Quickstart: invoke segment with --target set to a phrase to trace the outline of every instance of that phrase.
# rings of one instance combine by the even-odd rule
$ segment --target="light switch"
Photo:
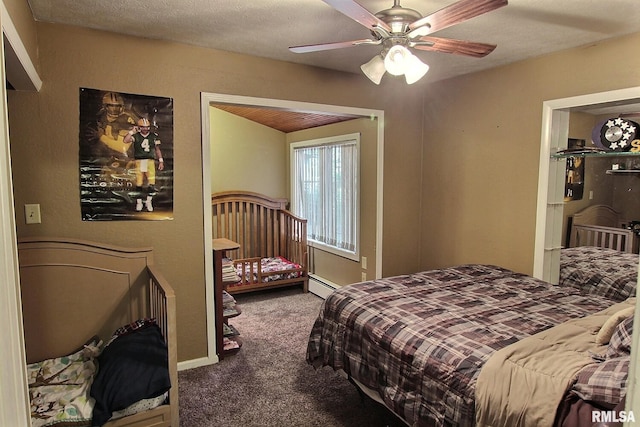
[[[25,204],[25,218],[26,224],[36,224],[41,223],[41,219],[40,206],[39,204]]]
[[[361,261],[361,265],[362,269],[367,269],[367,257],[363,256],[362,255]]]

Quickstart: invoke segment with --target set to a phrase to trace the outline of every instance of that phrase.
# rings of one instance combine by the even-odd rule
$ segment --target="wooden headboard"
[[[229,251],[229,256],[235,259],[245,259],[255,257],[263,257],[282,256],[293,262],[303,266],[307,266],[307,245],[306,226],[307,220],[297,217],[287,210],[287,200],[282,198],[272,198],[258,193],[245,191],[227,191],[212,194],[212,210],[213,238],[226,238],[239,244],[240,248],[235,251]]]
[[[589,206],[574,214],[571,222],[571,226],[569,242],[569,247],[584,246],[595,246],[608,248],[626,252],[632,252],[634,243],[634,233],[630,230],[623,228],[625,221],[617,211],[609,206],[600,204]]]
[[[584,225],[601,226],[621,228],[624,222],[624,218],[622,218],[621,213],[611,207],[606,205],[600,204],[589,206],[580,211],[575,213],[573,216],[572,224],[577,225]]]
[[[98,244],[80,240],[53,238],[25,238],[18,242],[18,252],[26,354],[28,363],[69,354],[78,349],[96,334],[106,342],[117,328],[149,314],[149,273],[147,269],[153,262],[152,248],[130,249]]]
[[[108,422],[106,426],[179,426],[179,407],[177,367],[176,310],[175,292],[153,264],[153,248],[125,248],[81,240],[64,238],[34,237],[19,239],[18,244],[18,254],[26,355],[28,364],[73,353],[96,334],[106,343],[116,329],[141,318],[155,318],[167,344],[169,374],[172,386],[169,392],[169,404],[117,420]]]

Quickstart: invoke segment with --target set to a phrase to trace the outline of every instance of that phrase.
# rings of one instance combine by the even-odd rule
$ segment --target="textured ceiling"
[[[72,25],[149,38],[171,41],[360,74],[360,65],[370,60],[381,49],[376,46],[361,46],[315,53],[297,54],[288,51],[289,46],[354,40],[371,37],[368,30],[335,10],[321,0],[256,0],[252,1],[192,0],[173,1],[117,0],[109,1],[87,0],[28,0],[35,19],[39,21]],[[640,31],[640,9],[638,0],[510,0],[507,6],[438,32],[434,36],[498,44],[496,50],[482,59],[432,52],[414,52],[432,68],[422,82],[431,82],[498,66],[574,47],[587,45],[611,38]],[[286,132],[352,119],[348,116],[302,114],[288,111],[228,106],[217,107],[270,127]],[[402,6],[414,9],[426,15],[450,4],[455,0],[401,0]],[[391,7],[394,0],[357,0],[361,5],[373,13]],[[599,111],[588,111],[593,114],[640,111],[640,105],[623,107],[615,106]],[[593,66],[625,67],[625,58],[614,64],[593,64]]]
[[[359,66],[379,52],[380,48],[375,46],[361,46],[315,53],[295,54],[288,50],[289,46],[353,40],[371,37],[368,30],[335,10],[321,0],[225,0],[159,0],[151,2],[147,0],[29,0],[35,20],[67,24],[156,39],[161,39],[360,74]],[[429,82],[493,67],[573,47],[585,45],[626,34],[640,31],[640,10],[638,0],[510,0],[509,5],[433,34],[437,36],[497,44],[497,50],[482,59],[432,52],[417,52],[418,56],[432,68],[423,80]],[[454,0],[402,0],[402,6],[415,9],[425,15],[451,4]],[[362,6],[373,13],[393,6],[393,0],[358,0]],[[594,66],[624,66],[624,57],[616,64],[594,64]]]

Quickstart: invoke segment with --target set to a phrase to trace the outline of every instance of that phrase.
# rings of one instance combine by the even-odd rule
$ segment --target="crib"
[[[154,369],[168,379],[163,386],[169,389],[153,399],[142,399],[146,409],[131,409],[119,418],[106,422],[106,427],[158,427],[179,426],[176,331],[176,308],[174,291],[153,264],[153,252],[151,248],[124,248],[81,240],[45,237],[20,239],[18,245],[25,348],[28,368],[53,361],[67,363],[69,356],[76,353],[93,340],[102,340],[105,344],[115,337],[114,331],[126,329],[129,337],[136,336],[130,328],[135,324],[144,324],[148,334],[155,333],[168,366]],[[30,394],[32,405],[32,425],[55,425],[58,421],[41,420],[43,410],[34,403],[34,395],[49,405],[53,405],[41,391],[36,391],[30,379]],[[124,364],[120,358],[111,363],[104,357],[97,365],[97,372],[108,367],[120,368]],[[67,425],[92,425],[91,417],[96,413],[93,407],[88,420],[85,413]],[[149,369],[150,361],[142,357],[129,365]],[[42,368],[42,374],[51,374],[50,368]],[[132,397],[138,391],[128,390],[127,394]],[[98,379],[97,373],[92,380],[94,386]],[[101,356],[107,352],[105,347]]]
[[[606,205],[592,205],[574,214],[571,220],[570,227],[569,247],[591,246],[607,248],[625,252],[633,252],[634,250],[636,236],[633,231],[623,227],[628,222],[621,217],[620,213],[611,207]]]
[[[236,281],[225,284],[229,293],[234,294],[287,286],[302,285],[303,291],[308,292],[308,273],[306,219],[299,218],[287,210],[287,199],[273,198],[255,192],[239,191],[226,191],[212,194],[212,222],[213,238],[226,238],[239,244],[239,249],[225,253],[233,262],[237,277]]]

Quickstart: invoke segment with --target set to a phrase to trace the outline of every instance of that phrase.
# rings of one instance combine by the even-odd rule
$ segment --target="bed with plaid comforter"
[[[556,286],[500,267],[481,265],[466,265],[370,281],[343,287],[327,297],[313,326],[308,342],[307,361],[317,367],[329,366],[346,374],[378,393],[387,406],[409,424],[415,426],[473,426],[475,416],[474,391],[477,378],[484,363],[496,350],[571,319],[594,313],[612,305],[611,301],[601,297],[581,294],[576,288]]]
[[[562,248],[560,258],[560,274],[559,285],[564,286],[569,286],[580,289],[582,293],[600,295],[615,301],[621,301],[636,295],[636,288],[638,272],[639,255],[606,248],[587,246]]]

